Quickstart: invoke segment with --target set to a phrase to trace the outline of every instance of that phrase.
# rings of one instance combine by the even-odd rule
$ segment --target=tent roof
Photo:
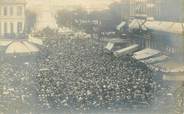
[[[146,21],[145,23],[145,20],[135,19],[129,24],[129,28],[132,29],[140,29],[140,25],[143,29],[147,30],[147,29],[155,31],[168,32],[168,33],[181,34],[184,32],[184,23],[175,22],[165,21]]]
[[[114,43],[108,42],[108,43],[105,48],[106,49],[110,51],[111,51],[114,46]]]
[[[124,21],[120,23],[116,28],[117,30],[121,30],[121,28],[127,23]]]
[[[164,61],[168,59],[168,56],[164,55],[162,55],[160,56],[151,58],[143,61],[143,62],[151,64],[153,63],[160,62]]]
[[[149,29],[155,31],[153,30],[157,31],[168,32],[169,33],[182,34],[184,31],[184,23],[171,22],[163,21],[147,21],[144,25]]]
[[[154,56],[160,54],[160,51],[148,48],[145,49],[140,51],[139,51],[135,53],[134,53],[133,57],[138,60],[146,59]]]
[[[126,55],[131,54],[137,50],[138,50],[139,45],[138,44],[134,44],[134,45],[129,46],[125,48],[123,48],[114,52],[113,51],[114,56],[119,57],[123,55]]]
[[[28,41],[35,44],[39,45],[43,45],[43,41],[41,39],[34,37],[29,36],[29,37]]]
[[[0,40],[0,46],[7,46],[13,41],[8,40]]]
[[[105,39],[102,41],[106,42],[117,43],[126,43],[130,40],[128,39],[124,39],[116,38],[113,38],[109,39]]]
[[[141,23],[142,25],[145,21],[146,20],[135,19],[134,20],[133,19],[129,25],[129,28],[132,29],[139,29],[141,27]]]
[[[35,46],[33,44],[29,43],[26,41],[15,41],[11,43],[6,50],[6,52],[4,53],[9,54],[21,54],[25,53],[29,54],[37,52],[39,52],[39,49]]]

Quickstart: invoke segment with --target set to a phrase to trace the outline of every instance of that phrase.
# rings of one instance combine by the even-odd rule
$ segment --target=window
[[[11,17],[12,15],[13,17],[13,6],[12,8],[11,6],[9,11],[11,12],[9,12]]]
[[[20,34],[23,30],[23,26],[22,22],[18,22],[17,27],[18,34],[19,32]]]
[[[7,16],[7,7],[4,7],[3,11],[3,15],[6,16]]]
[[[2,7],[0,5],[0,16],[2,16]]]
[[[17,9],[17,16],[22,16],[23,14],[23,8],[20,6],[18,6]]]
[[[13,33],[14,33],[14,24],[12,23],[10,23],[10,32]]]
[[[0,21],[0,37],[2,33],[1,23]]]
[[[5,21],[4,26],[4,32],[6,35],[7,31],[7,23]]]

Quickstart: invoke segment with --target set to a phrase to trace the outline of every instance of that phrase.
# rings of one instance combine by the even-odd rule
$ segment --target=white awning
[[[51,69],[47,68],[43,68],[38,70],[41,72],[48,71]]]
[[[131,54],[136,51],[138,50],[139,46],[140,45],[135,44],[133,45],[128,47],[118,50],[113,53],[115,55],[113,56],[119,57],[125,55]]]
[[[109,41],[105,48],[106,49],[109,51],[111,51],[113,49],[114,45],[114,43],[110,42]]]
[[[161,31],[165,32],[178,34],[182,34],[184,32],[183,28],[184,30],[183,26],[184,28],[184,23],[171,22],[163,21],[147,21],[144,25],[149,29],[155,31],[153,30],[157,31]]]
[[[28,41],[35,44],[39,45],[43,45],[43,41],[40,39],[35,37],[29,36],[29,37]]]
[[[13,41],[7,40],[0,39],[0,46],[7,46]]]
[[[160,54],[160,51],[148,48],[147,47],[146,49],[139,51],[135,53],[134,52],[133,58],[137,59],[138,60],[148,59],[149,58]]]
[[[129,39],[124,39],[116,38],[113,38],[109,39],[105,39],[102,41],[106,42],[117,43],[126,43],[130,41]]]
[[[122,27],[125,26],[126,22],[124,21],[120,23],[116,28],[118,31],[121,30]]]
[[[162,56],[155,57],[145,60],[142,61],[145,63],[152,64],[157,62],[161,62],[167,60],[168,58],[168,56],[164,55],[160,55]]]
[[[28,54],[35,53],[35,52],[39,52],[39,49],[35,46],[34,45],[29,43],[25,41],[15,41],[11,43],[6,50],[6,52],[4,53],[9,54],[24,54],[22,53],[26,54],[24,53]]]
[[[132,30],[136,29],[140,29],[141,26],[142,28],[142,24],[146,21],[144,20],[138,19],[134,19],[129,25],[129,29]]]

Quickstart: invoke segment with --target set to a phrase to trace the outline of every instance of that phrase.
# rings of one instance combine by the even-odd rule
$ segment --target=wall
[[[23,33],[24,32],[25,16],[25,4],[13,3],[1,3],[0,6],[0,35],[3,36],[11,36],[17,34]]]

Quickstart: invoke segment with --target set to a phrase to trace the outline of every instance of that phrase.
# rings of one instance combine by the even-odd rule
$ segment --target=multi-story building
[[[14,37],[18,36],[24,32],[25,18],[25,4],[26,4],[25,0],[0,0],[0,34],[1,38],[16,38]]]
[[[159,16],[160,14],[159,10],[160,10],[158,6],[159,6],[158,2],[159,4],[158,0],[122,0],[122,5],[123,3],[122,9],[122,13],[123,17],[132,16],[136,16],[145,15],[151,17]]]
[[[149,17],[153,17],[158,20],[173,21],[179,21],[183,20],[184,16],[183,13],[182,15],[184,4],[182,7],[182,4],[183,0],[122,0],[122,5],[123,3],[122,10],[122,16],[123,18],[131,16],[137,16],[144,15]]]

